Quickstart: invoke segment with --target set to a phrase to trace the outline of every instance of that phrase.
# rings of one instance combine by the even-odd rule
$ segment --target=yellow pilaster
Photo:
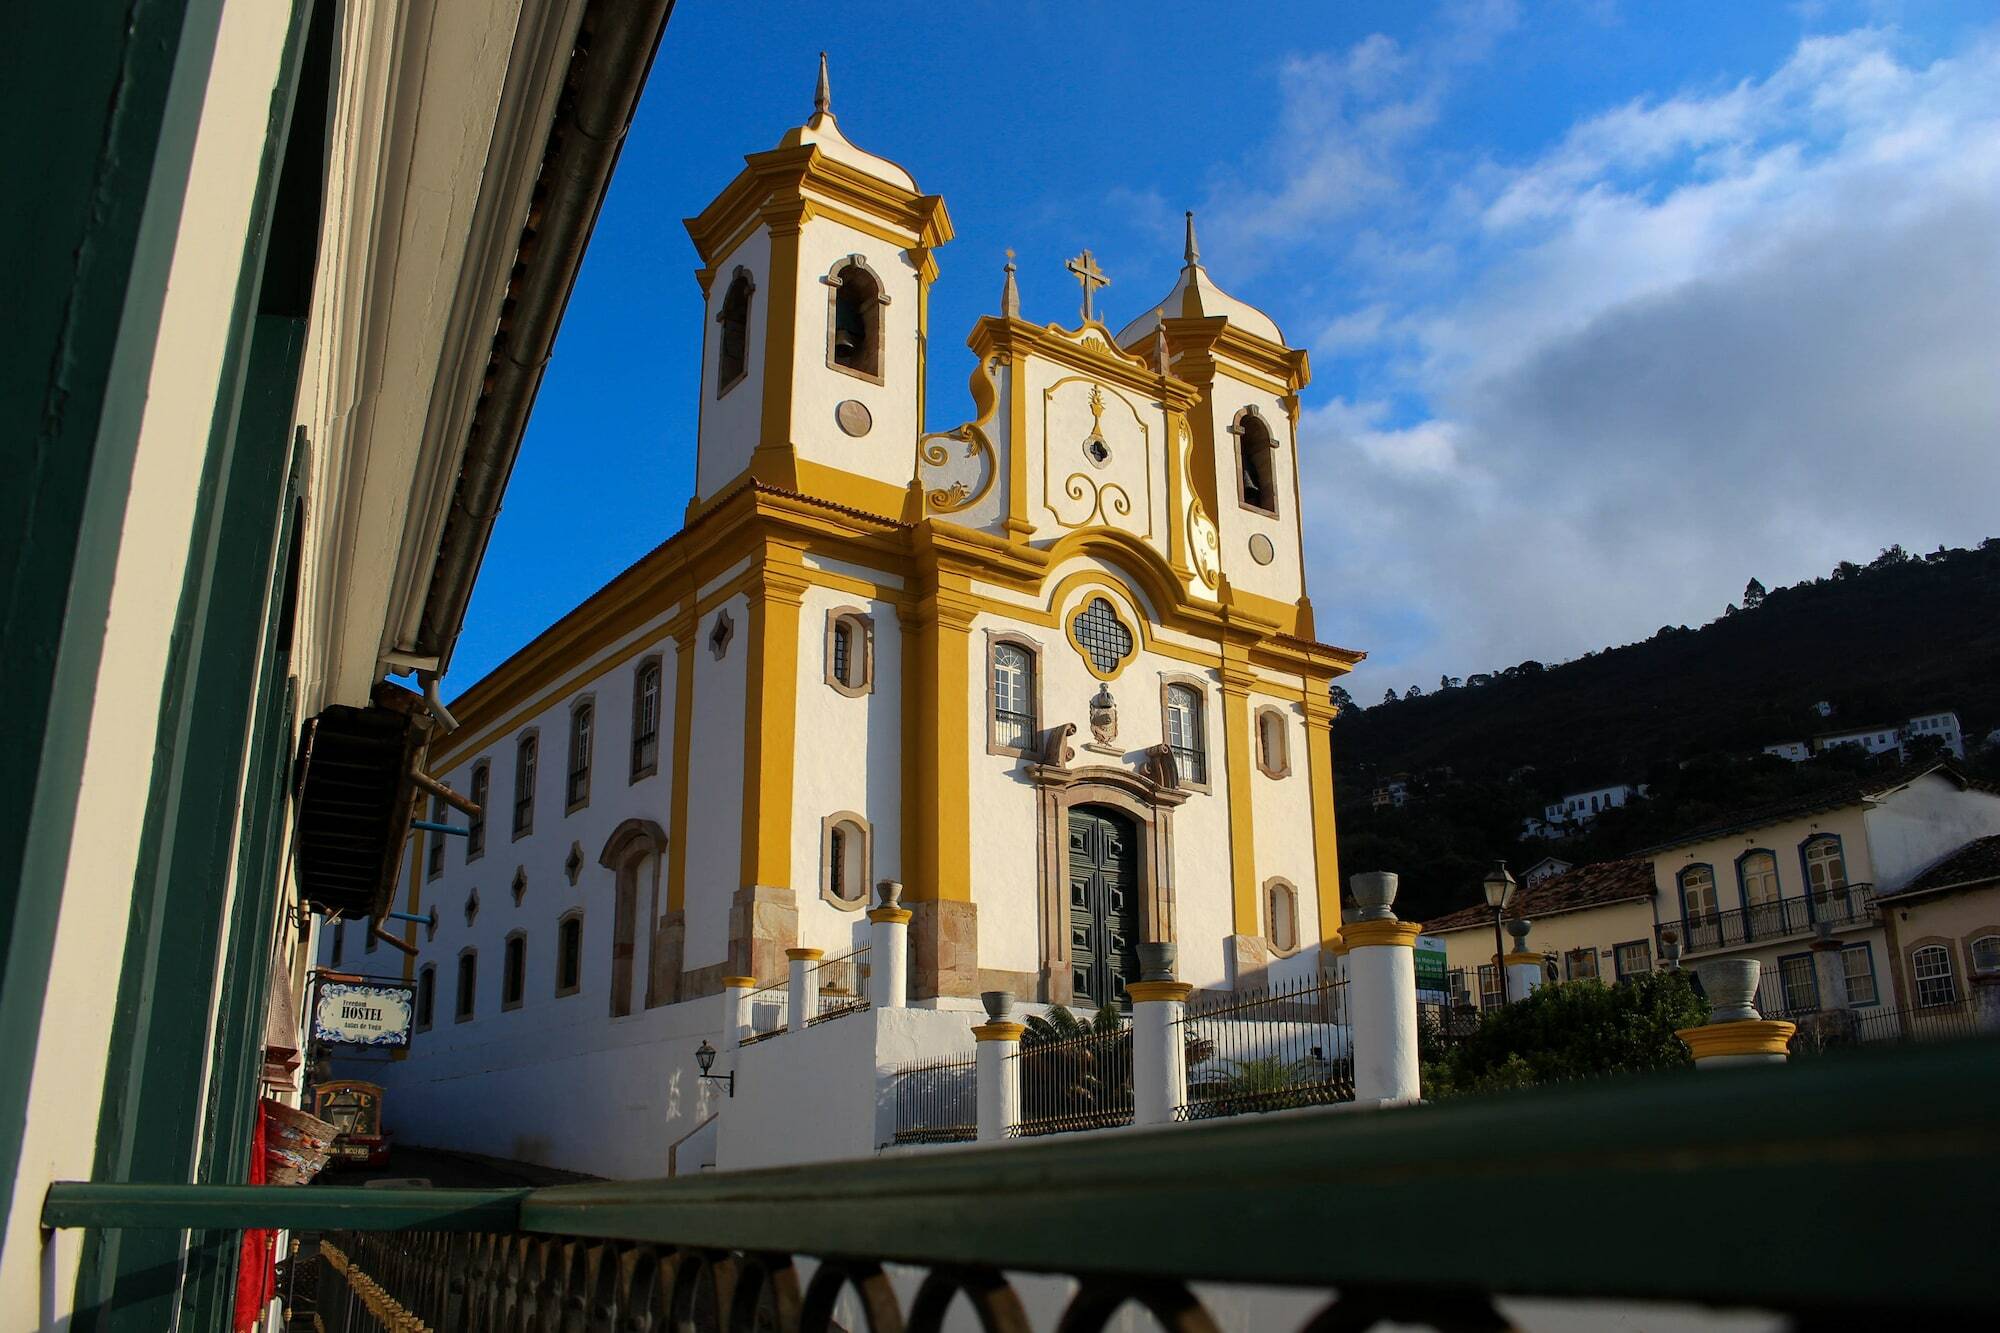
[[[801,604],[807,584],[798,549],[773,543],[766,547],[755,583],[749,588],[741,884],[790,888],[793,785]]]
[[[675,644],[675,673],[670,804],[667,858],[667,911],[684,910],[686,895],[686,861],[692,720],[694,708],[695,643],[698,624],[693,586],[687,587],[680,609],[667,625]]]
[[[1338,711],[1328,699],[1328,681],[1309,677],[1304,701],[1308,770],[1313,827],[1316,892],[1322,942],[1332,940],[1341,929],[1340,888],[1330,735],[1330,725]]]
[[[800,326],[801,238],[804,225],[814,215],[811,203],[794,199],[770,203],[762,212],[770,240],[769,295],[765,307],[762,419],[759,438],[751,460],[751,471],[760,481],[797,490],[796,455],[790,435],[792,420],[798,343],[807,336]]]
[[[1251,746],[1252,742],[1248,698],[1253,679],[1240,646],[1225,642],[1221,679],[1224,753],[1228,787],[1233,919],[1233,933],[1244,935],[1261,935],[1255,864]]]
[[[905,705],[904,826],[906,897],[912,901],[970,901],[969,803],[971,652],[970,626],[976,607],[966,576],[941,573],[911,609],[905,622]]]

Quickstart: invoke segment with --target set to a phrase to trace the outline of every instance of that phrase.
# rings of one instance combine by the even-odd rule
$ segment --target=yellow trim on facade
[[[1348,949],[1383,946],[1413,948],[1422,930],[1422,924],[1391,919],[1350,922],[1343,925],[1340,938]]]
[[[1328,700],[1328,681],[1308,676],[1303,701],[1306,729],[1307,766],[1313,834],[1316,902],[1319,916],[1319,934],[1323,943],[1338,936],[1341,929],[1340,879],[1330,737],[1330,725],[1338,711]]]
[[[1234,645],[1225,645],[1221,679],[1223,736],[1228,803],[1232,891],[1232,932],[1241,935],[1261,935],[1260,885],[1255,872],[1254,820],[1251,775],[1251,734],[1248,699],[1254,680],[1234,660],[1241,650]]]
[[[1025,1024],[1009,1021],[995,1021],[973,1026],[972,1031],[978,1042],[997,1041],[1007,1041],[1018,1042],[1025,1033]]]
[[[1128,997],[1136,1003],[1157,1001],[1184,1002],[1193,989],[1192,983],[1173,981],[1142,981],[1128,982],[1126,988]]]
[[[1676,1030],[1676,1035],[1686,1044],[1695,1061],[1720,1056],[1745,1055],[1781,1056],[1787,1053],[1789,1042],[1796,1031],[1796,1023],[1780,1020],[1746,1020],[1709,1024]]]
[[[896,521],[904,510],[908,493],[907,485],[891,483],[799,457],[793,464],[798,491],[824,500]]]
[[[789,961],[816,961],[822,959],[825,953],[823,949],[807,947],[787,948],[786,955]]]
[[[908,909],[885,907],[880,907],[868,910],[865,914],[868,920],[875,923],[907,924],[914,914]]]
[[[792,812],[796,732],[800,610],[808,583],[797,548],[773,544],[766,549],[749,605],[742,824],[741,887],[791,888]]]
[[[690,608],[676,615],[669,625],[669,633],[674,642],[676,666],[669,827],[674,831],[668,835],[666,908],[669,912],[685,910],[687,838],[690,780],[696,661],[693,651],[699,620]]]
[[[904,804],[906,860],[905,874],[910,901],[971,901],[970,842],[970,699],[974,684],[971,674],[970,629],[976,605],[962,579],[939,571],[936,588],[913,607],[905,636],[905,727]]]
[[[760,427],[750,463],[751,474],[768,484],[799,490],[792,438],[799,330],[802,232],[812,215],[811,205],[801,200],[768,204],[762,212],[770,244]]]

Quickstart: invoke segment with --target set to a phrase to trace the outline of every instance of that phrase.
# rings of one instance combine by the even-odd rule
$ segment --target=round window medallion
[[[1101,468],[1109,463],[1111,455],[1108,446],[1100,437],[1093,436],[1084,447],[1084,452],[1093,465]]]
[[[1267,535],[1259,533],[1252,536],[1249,541],[1249,551],[1252,558],[1258,565],[1269,565],[1276,556],[1273,544]]]
[[[836,421],[840,429],[849,436],[858,437],[866,435],[872,427],[872,415],[867,407],[858,400],[848,399],[840,402],[835,411]]]

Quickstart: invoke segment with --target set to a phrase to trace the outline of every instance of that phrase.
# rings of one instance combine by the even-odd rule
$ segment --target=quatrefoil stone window
[[[1126,660],[1132,656],[1135,646],[1134,634],[1120,619],[1111,602],[1105,596],[1092,597],[1071,622],[1071,634],[1076,647],[1084,654],[1098,676],[1107,678],[1117,673]]]

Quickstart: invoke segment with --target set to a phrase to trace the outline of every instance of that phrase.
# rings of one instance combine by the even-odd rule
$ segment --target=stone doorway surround
[[[1189,797],[1179,783],[1177,766],[1170,750],[1163,745],[1135,753],[1136,768],[1101,763],[1071,768],[1073,724],[1063,724],[1048,731],[1039,761],[1023,767],[1036,789],[1038,853],[1037,870],[1041,966],[1033,990],[1041,1003],[1074,1003],[1069,943],[1068,866],[1068,815],[1074,806],[1097,805],[1119,811],[1133,820],[1137,837],[1136,860],[1140,937],[1143,943],[1176,941],[1172,872],[1172,812]]]

